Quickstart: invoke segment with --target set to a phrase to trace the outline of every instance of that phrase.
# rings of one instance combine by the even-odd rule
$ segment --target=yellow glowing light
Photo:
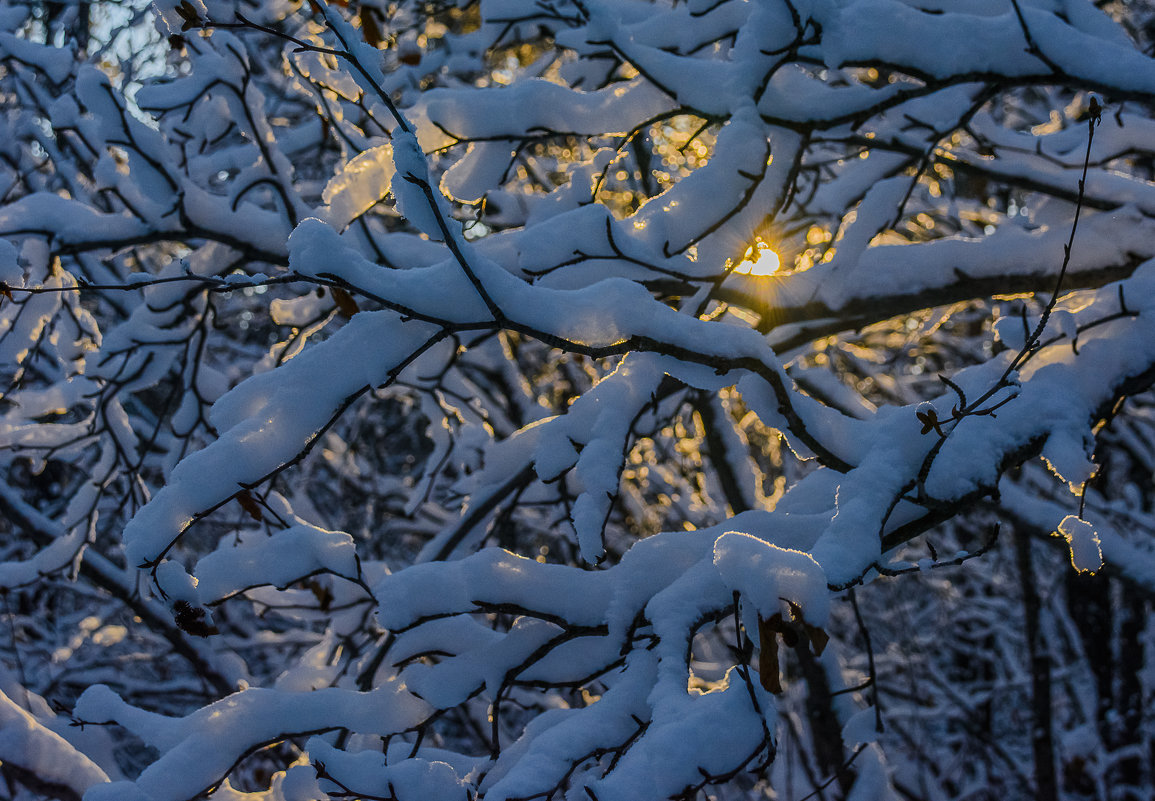
[[[758,241],[755,245],[748,249],[742,262],[737,265],[735,272],[759,276],[766,276],[771,275],[778,271],[781,265],[778,255],[765,243]]]

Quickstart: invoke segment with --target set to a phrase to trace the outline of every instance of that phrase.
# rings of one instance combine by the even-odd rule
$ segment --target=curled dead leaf
[[[768,618],[759,617],[758,625],[760,654],[758,667],[761,687],[777,696],[783,692],[781,681],[778,638],[787,646],[793,648],[809,648],[815,656],[821,656],[829,642],[829,635],[820,627],[809,624],[803,619],[801,608],[796,604],[788,602],[791,610],[791,620],[786,620],[781,613],[776,613]]]
[[[246,489],[235,495],[236,499],[245,512],[257,522],[263,522],[263,513],[259,504],[252,494],[250,490]]]
[[[354,298],[346,291],[338,287],[332,287],[331,293],[336,304],[338,312],[343,318],[350,318],[360,311],[359,307]]]
[[[370,7],[366,5],[360,5],[359,16],[364,37],[367,43],[376,48],[381,44],[384,39],[380,26],[377,21],[375,15],[375,11]]]
[[[759,617],[759,646],[760,650],[758,667],[760,683],[764,690],[779,696],[783,691],[781,683],[777,636],[778,628],[774,620],[781,622],[781,616],[776,614],[769,620]]]

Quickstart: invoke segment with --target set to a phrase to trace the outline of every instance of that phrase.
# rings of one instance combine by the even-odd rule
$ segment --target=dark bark
[[[1017,562],[1019,568],[1031,684],[1031,736],[1036,794],[1037,801],[1055,801],[1058,797],[1053,734],[1051,668],[1050,659],[1042,641],[1039,623],[1040,603],[1032,567],[1031,543],[1029,537],[1019,533],[1015,540]]]
[[[1140,675],[1144,665],[1142,636],[1148,613],[1146,598],[1132,587],[1122,586],[1120,594],[1119,651],[1116,710],[1118,714],[1116,736],[1111,743],[1113,749],[1123,749],[1129,754],[1118,763],[1116,778],[1123,799],[1138,799],[1150,797],[1141,789],[1149,786],[1149,765],[1144,765],[1141,757],[1144,737],[1142,727],[1144,705],[1143,690]]]
[[[819,659],[811,653],[809,639],[803,636],[794,650],[807,686],[807,701],[806,706],[814,742],[815,755],[821,772],[827,776],[835,776],[843,796],[849,795],[856,773],[848,766],[846,751],[841,732],[841,726],[833,706],[833,699],[828,678]]]

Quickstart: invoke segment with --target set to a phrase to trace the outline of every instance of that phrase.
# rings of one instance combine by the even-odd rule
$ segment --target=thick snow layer
[[[392,629],[404,628],[419,620],[449,613],[461,613],[475,608],[475,601],[530,610],[548,617],[558,617],[579,625],[595,625],[602,620],[609,599],[607,591],[611,580],[607,574],[591,573],[559,565],[548,565],[498,549],[485,549],[465,559],[445,564],[434,563],[417,565],[389,576],[373,589],[379,603],[377,615],[382,625]],[[594,590],[599,584],[606,589]]]
[[[110,781],[108,775],[86,756],[57,734],[44,726],[7,696],[0,692],[0,760],[29,772],[46,783],[65,787],[81,796],[89,787]]]
[[[190,523],[195,515],[233,497],[249,483],[257,482],[288,461],[319,432],[348,399],[386,380],[389,370],[433,333],[422,323],[401,323],[390,313],[360,314],[320,346],[309,349],[274,372],[257,375],[224,396],[213,408],[213,423],[227,435],[184,459],[172,473],[169,484],[138,513],[125,529],[124,536],[129,563],[137,565],[155,560]],[[382,344],[378,354],[367,353],[363,344],[366,340]]]
[[[784,611],[783,603],[797,606],[811,625],[821,626],[825,624],[829,611],[829,594],[826,587],[826,579],[820,566],[809,554],[781,548],[750,535],[739,532],[728,532],[714,543],[714,564],[727,587],[737,592],[765,618]]]
[[[400,682],[388,681],[367,694],[331,688],[298,694],[265,689],[244,690],[181,718],[166,717],[129,706],[116,693],[101,684],[88,688],[78,701],[73,714],[80,719],[101,722],[114,720],[163,755],[146,769],[134,783],[137,790],[150,801],[179,801],[188,797],[191,788],[209,789],[224,777],[235,761],[252,748],[278,740],[288,733],[301,734],[343,728],[369,734],[390,735],[412,728],[430,713],[428,706],[410,694]]]
[[[505,136],[515,137],[527,130],[569,130],[578,133],[628,132],[644,120],[657,116],[673,107],[671,100],[644,80],[638,79],[589,92],[576,91],[545,80],[523,81],[512,87],[490,89],[483,93],[466,90],[436,89],[421,95],[415,118],[420,114],[443,130],[459,138],[496,139]]]
[[[19,286],[23,283],[24,273],[18,262],[18,251],[12,243],[6,240],[0,240],[0,282],[11,287]]]
[[[392,145],[392,155],[396,174],[392,186],[398,210],[404,216],[423,233],[435,240],[445,239],[444,226],[453,224],[452,210],[443,194],[430,177],[427,161],[415,135],[408,132],[395,132]]]
[[[196,565],[197,589],[202,603],[212,603],[255,585],[268,584],[281,588],[319,572],[328,572],[351,579],[359,578],[359,566],[352,537],[344,532],[331,532],[308,525],[298,524],[268,537],[260,533],[246,537],[238,547],[225,543],[216,551],[202,558]]]
[[[308,741],[306,749],[314,766],[323,765],[325,770],[341,777],[339,784],[326,780],[324,775],[318,776],[318,787],[336,794],[353,786],[360,795],[372,797],[389,797],[398,801],[421,801],[462,797],[468,794],[468,783],[446,762],[415,758],[409,758],[392,765],[386,763],[385,754],[366,751],[351,753],[334,748],[318,736]]]

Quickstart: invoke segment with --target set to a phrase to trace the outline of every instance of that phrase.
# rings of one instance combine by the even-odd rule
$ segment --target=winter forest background
[[[618,801],[780,799],[1149,799],[1155,790],[1155,494],[1155,5],[1148,0],[203,0],[8,2],[0,11],[0,798],[105,801],[384,799],[391,801]]]

